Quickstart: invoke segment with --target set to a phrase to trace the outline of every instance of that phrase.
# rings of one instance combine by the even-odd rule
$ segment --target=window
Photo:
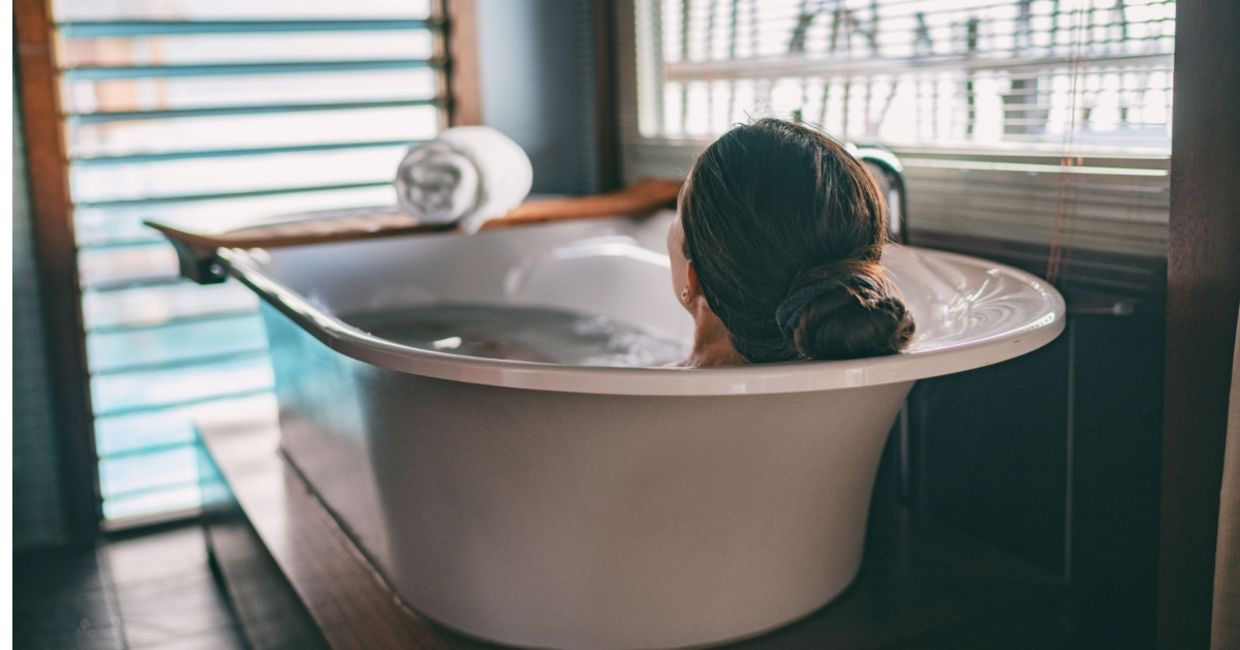
[[[191,418],[203,406],[270,400],[272,377],[254,295],[233,284],[199,287],[178,279],[175,253],[142,220],[171,217],[215,225],[254,216],[336,208],[395,204],[389,181],[410,142],[434,136],[444,119],[443,62],[435,57],[441,24],[432,18],[430,0],[318,0],[296,3],[244,0],[167,0],[137,1],[57,0],[53,3],[62,105],[76,233],[104,516],[114,526],[198,506],[197,461],[191,442]]]
[[[752,116],[797,114],[840,139],[891,146],[906,164],[910,227],[1044,243],[1059,239],[1073,246],[1146,255],[1165,254],[1175,2],[1154,0],[633,0],[621,37],[632,56],[624,71],[629,87],[624,134],[626,174],[683,173],[692,155],[714,136]]]

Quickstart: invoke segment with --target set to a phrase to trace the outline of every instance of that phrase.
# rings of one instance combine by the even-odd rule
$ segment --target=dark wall
[[[479,67],[483,121],[517,141],[529,153],[534,169],[533,193],[578,194],[598,191],[600,184],[594,75],[596,28],[593,2],[538,0],[476,0]]]

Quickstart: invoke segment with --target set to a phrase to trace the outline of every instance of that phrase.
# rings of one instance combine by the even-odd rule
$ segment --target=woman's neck
[[[714,312],[705,304],[705,300],[700,300],[691,311],[695,322],[695,331],[693,347],[688,358],[679,365],[686,367],[715,367],[745,365],[746,361],[735,349],[729,332]]]

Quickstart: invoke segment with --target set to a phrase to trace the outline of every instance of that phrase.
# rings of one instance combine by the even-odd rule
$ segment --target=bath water
[[[418,307],[342,315],[341,320],[374,336],[412,347],[468,356],[582,366],[643,367],[659,366],[681,360],[688,355],[688,345],[647,329],[600,315],[541,307],[501,306],[454,303],[437,303]]]

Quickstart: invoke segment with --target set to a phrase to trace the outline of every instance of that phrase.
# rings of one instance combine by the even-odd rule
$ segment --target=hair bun
[[[853,258],[806,269],[797,275],[785,299],[776,312],[776,319],[788,343],[800,357],[812,359],[843,359],[892,354],[905,347],[912,338],[914,325],[911,315],[876,262]]]

